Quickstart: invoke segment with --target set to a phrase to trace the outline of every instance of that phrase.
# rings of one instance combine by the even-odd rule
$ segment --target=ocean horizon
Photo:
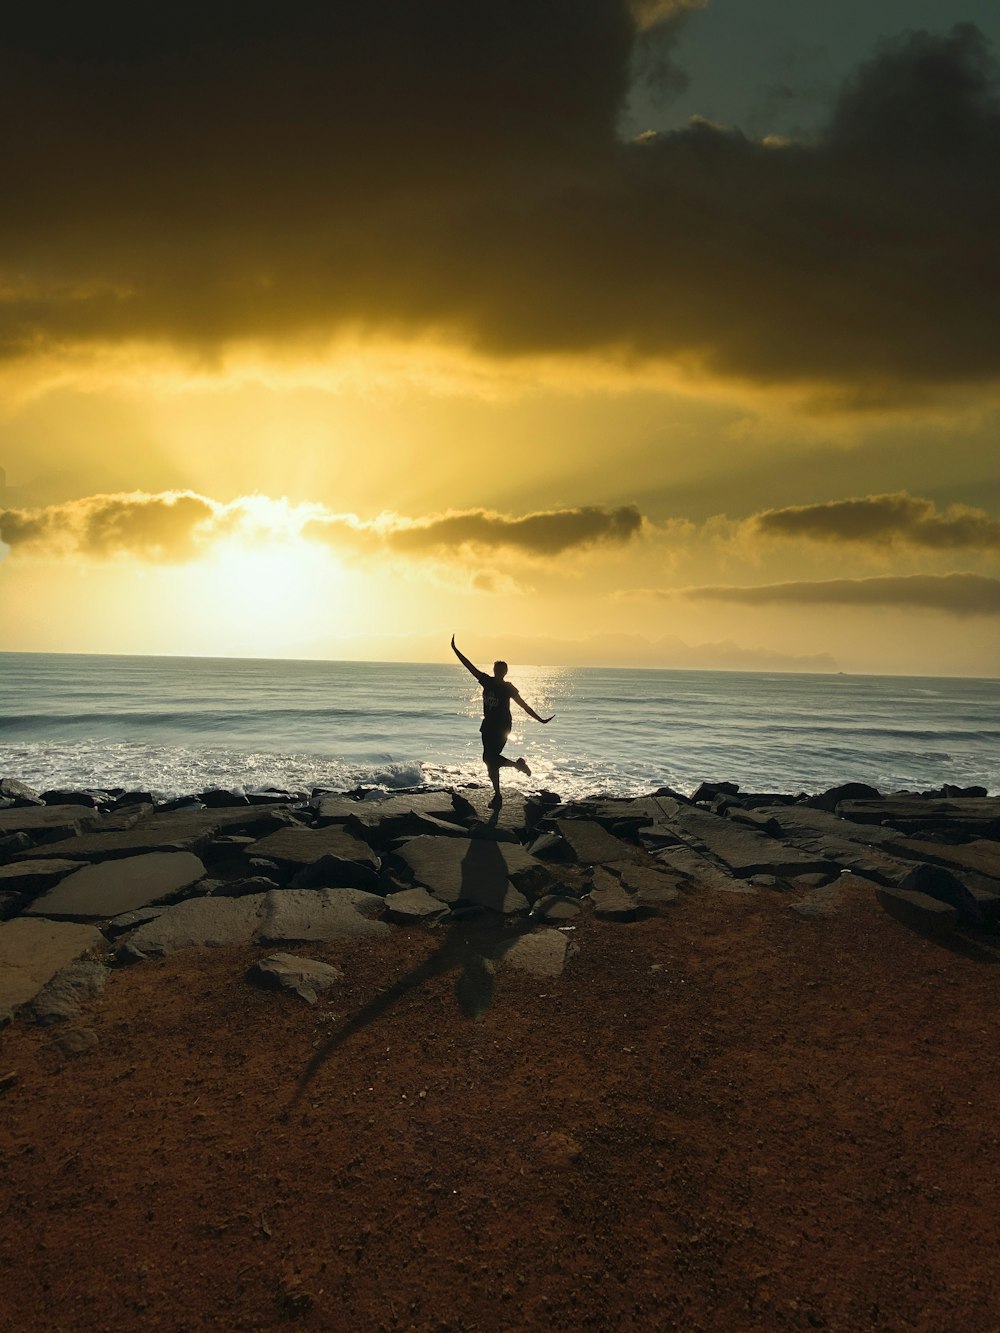
[[[479,745],[480,689],[457,662],[421,663],[2,652],[0,659],[0,774],[40,787],[142,788],[170,797],[217,786],[245,790],[456,785],[487,782]],[[510,665],[510,678],[538,713],[557,715],[547,728],[517,710],[507,755],[529,760],[531,779],[508,770],[503,776],[511,787],[548,788],[569,799],[602,792],[629,796],[667,785],[688,792],[703,780],[730,780],[751,791],[816,791],[843,781],[864,781],[884,791],[974,785],[1000,790],[1000,680],[976,677],[888,676],[762,671]]]

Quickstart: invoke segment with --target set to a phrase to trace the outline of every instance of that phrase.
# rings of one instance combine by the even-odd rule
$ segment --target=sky
[[[451,633],[476,660],[521,663],[993,676],[1000,674],[1000,246],[1000,12],[991,0],[868,0],[824,7],[791,0],[393,0],[365,3],[38,3],[7,16],[0,38],[0,153],[9,187],[0,216],[0,650],[445,661]]]

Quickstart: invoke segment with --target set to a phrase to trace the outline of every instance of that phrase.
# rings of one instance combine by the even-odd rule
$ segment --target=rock
[[[529,815],[526,796],[515,788],[504,791],[502,804],[497,810],[492,807],[493,792],[491,788],[479,788],[465,788],[454,793],[455,811],[459,819],[468,822],[476,821],[512,832],[519,838],[525,835],[529,824]]]
[[[447,914],[450,909],[439,899],[434,897],[424,888],[418,886],[389,894],[384,898],[388,920],[400,924],[412,924],[436,920]]]
[[[727,865],[738,878],[748,878],[754,874],[773,874],[779,877],[789,877],[815,872],[832,873],[840,868],[834,862],[805,852],[713,814],[693,807],[676,806],[669,810],[666,801],[661,801],[671,827],[694,851],[710,853],[715,859]]]
[[[556,819],[554,827],[567,844],[574,859],[582,865],[596,865],[631,860],[637,861],[645,859],[642,850],[608,833],[600,823],[589,820]]]
[[[108,939],[114,939],[127,932],[135,929],[146,922],[154,920],[161,914],[170,908],[150,906],[121,914],[105,924],[102,930]]]
[[[849,782],[834,787],[814,796],[809,797],[802,803],[807,807],[831,812],[835,810],[838,804],[843,800],[868,799],[880,799],[879,790],[864,783]]]
[[[319,994],[327,990],[343,977],[343,972],[336,967],[321,961],[300,957],[285,953],[278,953],[260,959],[250,967],[246,975],[251,983],[265,988],[288,990],[298,995],[310,1004],[315,1004]]]
[[[500,912],[527,911],[529,904],[518,886],[523,883],[527,892],[539,883],[540,877],[549,878],[546,868],[519,845],[482,840],[418,836],[403,843],[395,853],[410,869],[416,881],[428,889],[439,899],[447,903],[468,902]]]
[[[21,861],[14,864],[0,867],[0,891],[8,890],[32,897],[49,889],[70,873],[79,869],[85,864],[81,861],[53,858],[47,859]]]
[[[303,890],[288,889],[267,894],[256,933],[260,943],[271,944],[325,941],[382,934],[391,928],[376,918],[384,909],[384,901],[380,896],[349,888],[337,889]]]
[[[0,834],[0,863],[4,863],[21,853],[29,851],[34,845],[31,838],[25,832],[14,832],[16,833]]]
[[[678,900],[681,895],[682,886],[686,881],[677,873],[672,874],[663,868],[637,865],[626,863],[615,863],[607,867],[617,875],[625,891],[635,896],[636,908],[640,917],[660,914]]]
[[[0,920],[17,915],[22,905],[26,901],[26,897],[23,893],[8,891],[0,891]]]
[[[99,861],[132,856],[161,851],[184,851],[199,852],[221,828],[224,812],[194,811],[162,814],[156,812],[124,829],[105,830],[99,815],[91,819],[88,829],[79,836],[47,844],[42,848],[32,849],[32,857],[66,856],[72,859]],[[128,817],[131,812],[124,809],[119,817]]]
[[[403,830],[411,820],[426,817],[454,823],[456,819],[455,807],[450,791],[429,792],[403,793],[380,800],[353,801],[348,820],[362,836],[380,829],[391,836],[393,829]],[[317,814],[318,822],[325,822],[325,812],[341,808],[321,799]]]
[[[904,891],[916,892],[948,904],[955,909],[959,924],[981,927],[985,921],[984,913],[976,899],[965,885],[955,874],[943,867],[925,863],[918,863],[912,867],[896,887]]]
[[[101,821],[101,813],[91,807],[81,805],[41,806],[30,805],[0,810],[0,834],[22,833],[29,834],[33,843],[52,843],[74,838],[83,830]]]
[[[940,794],[946,799],[957,798],[983,798],[987,796],[987,788],[982,786],[957,787],[951,784],[944,784]]]
[[[572,852],[566,840],[559,833],[545,832],[538,835],[529,846],[529,854],[542,860],[559,862],[572,860]]]
[[[290,886],[296,888],[356,888],[378,893],[381,886],[380,876],[370,864],[364,864],[329,853],[309,865],[300,868],[290,879]]]
[[[958,924],[958,914],[955,908],[948,904],[919,892],[879,887],[876,891],[876,898],[885,911],[903,924],[922,933],[938,936],[946,936],[952,933]]]
[[[60,970],[41,990],[30,1004],[31,1015],[40,1026],[72,1020],[80,1016],[84,1002],[95,997],[103,988],[110,974],[109,969],[102,963],[92,960],[79,960]]]
[[[527,934],[523,934],[511,941],[500,946],[495,956],[498,963],[511,966],[537,977],[552,978],[560,976],[564,970],[570,943],[565,934],[555,929],[541,929]]]
[[[836,812],[845,818],[859,823],[888,825],[904,834],[923,834],[935,832],[996,838],[1000,837],[1000,797],[986,798],[958,798],[946,800],[926,799],[919,796],[897,795],[878,800],[846,800],[839,803]]]
[[[121,939],[116,956],[120,961],[127,962],[148,957],[164,957],[180,949],[194,947],[222,947],[248,943],[257,928],[265,900],[272,895],[261,894],[237,898],[193,898],[165,909],[154,919],[146,922]]]
[[[565,922],[574,920],[581,913],[581,903],[577,899],[559,894],[548,894],[537,900],[531,911],[531,915],[546,921],[557,922]]]
[[[593,904],[595,915],[602,919],[614,921],[635,921],[638,915],[637,896],[628,891],[614,875],[600,867],[595,867],[592,873],[592,889],[590,895]]]
[[[741,824],[774,839],[782,839],[782,830],[780,824],[774,817],[755,809],[748,809],[736,803],[729,805],[725,812],[726,816],[735,823]]]
[[[250,805],[247,795],[229,790],[216,788],[199,793],[197,798],[204,807],[211,809]]]
[[[958,872],[971,872],[990,878],[1000,884],[1000,842],[987,839],[977,839],[961,844],[948,844],[919,839],[909,839],[887,832],[885,850],[908,860],[915,860],[942,864]]]
[[[109,918],[175,896],[204,876],[205,868],[199,858],[188,852],[157,852],[134,857],[88,865],[67,876],[25,909],[27,914],[57,919],[98,919]]]
[[[335,824],[315,829],[299,827],[283,829],[258,841],[252,849],[255,857],[297,867],[312,865],[327,856],[365,866],[374,873],[380,866],[379,858],[366,843],[344,828]]]
[[[520,837],[511,829],[505,828],[500,825],[478,820],[473,820],[465,827],[459,828],[459,833],[463,836],[467,835],[472,838],[515,843],[520,843]]]
[[[838,907],[841,895],[840,884],[836,882],[825,886],[813,888],[802,900],[789,904],[792,911],[806,919],[824,919],[833,916]]]
[[[0,780],[0,797],[22,805],[40,805],[44,804],[40,793],[23,783],[14,779],[6,778]]]
[[[779,890],[785,887],[784,882],[778,879],[776,876],[767,874],[757,874],[751,876],[747,882],[757,889]]]
[[[41,798],[46,806],[82,806],[94,808],[103,802],[108,804],[108,799],[105,793],[98,794],[88,791],[61,789],[52,789],[41,792]]]
[[[105,944],[105,937],[95,927],[75,923],[57,922],[20,917],[0,924],[0,1009],[16,1008],[32,1000],[57,972],[89,951]]]
[[[690,882],[691,886],[711,889],[715,891],[742,894],[749,894],[757,892],[748,882],[738,879],[709,859],[688,847],[667,847],[655,853],[655,861],[674,874]]]
[[[216,898],[230,898],[241,897],[255,894],[261,895],[272,891],[280,887],[272,880],[263,876],[252,876],[247,878],[229,882],[216,882],[211,895]]]
[[[99,1039],[96,1032],[90,1028],[79,1028],[68,1030],[60,1034],[52,1044],[63,1056],[72,1058],[85,1053],[99,1044]]]
[[[114,805],[115,810],[124,809],[136,805],[150,806],[150,812],[155,804],[155,797],[152,792],[141,790],[132,790],[124,792],[115,798]]]
[[[736,796],[739,792],[739,785],[731,782],[702,782],[690,798],[691,803],[696,804],[700,802],[710,802],[716,797],[720,795]]]

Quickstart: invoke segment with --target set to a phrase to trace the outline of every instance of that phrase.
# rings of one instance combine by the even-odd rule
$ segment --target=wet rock
[[[256,933],[258,940],[265,944],[296,943],[332,940],[382,934],[391,928],[377,918],[384,911],[384,901],[380,896],[349,888],[337,889],[303,890],[287,889],[266,895]]]
[[[85,1002],[95,997],[103,988],[110,974],[109,968],[96,960],[79,960],[62,969],[42,988],[30,1005],[30,1013],[36,1023],[43,1026],[73,1020],[81,1015]]]
[[[105,944],[105,937],[93,926],[73,923],[38,920],[23,916],[0,924],[0,1009],[14,1009],[32,1000],[38,993],[61,969],[90,951]]]
[[[731,782],[702,782],[692,795],[690,799],[691,803],[696,804],[703,802],[709,803],[720,795],[736,796],[739,792],[739,785]]]
[[[843,800],[868,799],[881,799],[878,789],[863,783],[848,782],[834,787],[816,795],[808,797],[803,803],[806,807],[832,812],[836,810],[837,805]]]
[[[88,865],[68,875],[34,902],[26,910],[27,914],[59,919],[93,920],[112,917],[179,894],[205,875],[205,867],[199,858],[188,852],[157,852],[135,857]]]
[[[319,995],[343,979],[343,972],[338,968],[322,961],[300,957],[286,953],[278,953],[260,959],[250,967],[246,975],[251,983],[264,988],[290,991],[311,1004],[315,1003]]]
[[[20,806],[35,805],[40,805],[44,804],[40,793],[27,785],[15,779],[5,778],[0,781],[0,797],[11,801]]]
[[[499,947],[495,956],[499,964],[508,965],[537,977],[552,978],[560,976],[564,971],[569,948],[569,941],[565,934],[555,929],[542,929],[521,935]]]
[[[245,793],[216,788],[199,793],[197,798],[203,806],[210,809],[221,808],[227,808],[239,806],[246,806],[250,803]]]
[[[437,920],[448,914],[449,908],[439,899],[434,897],[423,887],[405,889],[385,896],[386,913],[388,920],[400,924],[413,924]]]

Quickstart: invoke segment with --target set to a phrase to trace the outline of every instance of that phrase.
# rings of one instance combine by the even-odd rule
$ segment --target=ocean
[[[0,653],[0,773],[36,786],[148,789],[168,797],[207,789],[398,787],[487,782],[479,745],[480,689],[458,663],[412,664]],[[505,771],[509,786],[552,789],[566,799],[597,793],[638,794],[666,785],[688,793],[703,779],[736,781],[745,791],[814,792],[847,780],[868,782],[883,791],[977,784],[1000,792],[1000,680],[512,666],[509,677],[539,714],[556,713],[553,723],[542,727],[517,709],[507,755],[527,757],[533,777]]]

